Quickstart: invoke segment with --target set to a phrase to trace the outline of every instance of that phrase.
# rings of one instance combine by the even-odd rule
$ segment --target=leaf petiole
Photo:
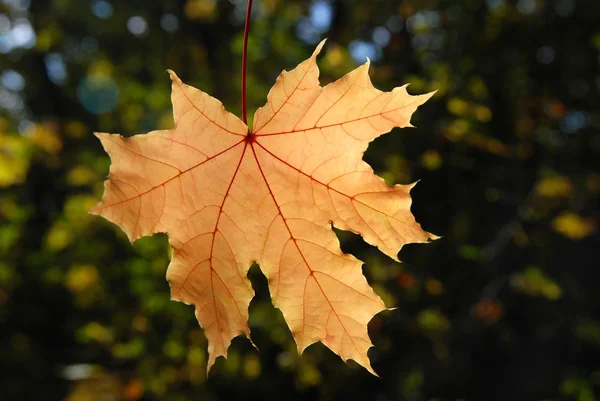
[[[242,59],[242,118],[243,122],[247,125],[246,95],[246,76],[247,54],[247,47],[250,24],[252,5],[253,0],[248,0],[247,10],[246,14],[244,34],[243,48]]]

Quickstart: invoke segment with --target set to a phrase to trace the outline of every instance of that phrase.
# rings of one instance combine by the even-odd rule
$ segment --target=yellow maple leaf
[[[421,229],[410,211],[411,199],[409,193],[414,184],[387,186],[361,158],[370,141],[396,127],[409,127],[411,114],[433,94],[410,96],[404,86],[387,93],[373,88],[368,75],[369,61],[325,88],[319,85],[316,58],[322,47],[323,41],[311,56],[291,71],[282,73],[269,93],[267,104],[256,112],[252,130],[209,95],[184,83],[170,70],[175,127],[129,138],[111,134],[97,134],[112,160],[103,200],[91,211],[119,225],[132,241],[143,235],[166,231],[174,251],[167,273],[172,299],[195,305],[197,318],[209,341],[209,369],[218,356],[225,356],[233,337],[243,334],[249,337],[248,306],[254,294],[246,274],[251,264],[257,261],[268,280],[273,302],[281,310],[301,352],[319,340],[345,360],[352,359],[373,373],[367,354],[371,345],[366,324],[386,306],[368,284],[361,271],[361,261],[342,252],[331,225],[361,234],[365,240],[395,260],[401,247],[409,242],[424,242],[437,237]]]

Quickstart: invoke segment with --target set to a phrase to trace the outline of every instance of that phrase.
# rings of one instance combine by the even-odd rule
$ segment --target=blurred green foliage
[[[364,157],[389,184],[422,180],[413,191],[413,212],[424,228],[444,237],[430,245],[409,245],[399,253],[404,264],[396,264],[352,234],[338,231],[344,249],[365,261],[364,273],[388,306],[398,308],[375,317],[370,325],[372,364],[381,377],[376,379],[352,362],[348,366],[321,345],[311,346],[301,358],[280,313],[271,306],[266,281],[256,265],[249,272],[257,295],[250,308],[251,335],[260,353],[245,339],[235,339],[227,360],[220,359],[206,378],[206,340],[189,307],[170,301],[165,274],[170,255],[165,235],[139,239],[132,247],[119,229],[86,212],[101,196],[110,161],[92,134],[95,130],[130,135],[173,126],[166,68],[174,69],[183,80],[222,100],[228,109],[240,116],[241,54],[245,0],[0,0],[0,399],[5,400],[153,400],[231,399],[520,400],[592,400],[600,398],[600,320],[598,206],[600,190],[600,8],[596,0],[337,0],[256,0],[249,44],[248,90],[249,116],[262,104],[278,73],[307,58],[320,38],[330,38],[319,61],[323,84],[333,81],[370,57],[372,82],[385,91],[410,81],[411,93],[439,92],[414,115],[415,130],[396,130],[372,143]]]

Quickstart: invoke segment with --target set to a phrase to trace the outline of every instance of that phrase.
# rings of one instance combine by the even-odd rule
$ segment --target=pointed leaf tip
[[[178,76],[173,70],[169,69],[166,70],[166,71],[169,75],[170,79],[174,82],[180,83],[181,84],[182,82],[180,78]]]
[[[325,38],[319,43],[313,52],[311,57],[313,58],[320,54],[321,51],[327,40],[327,38]]]

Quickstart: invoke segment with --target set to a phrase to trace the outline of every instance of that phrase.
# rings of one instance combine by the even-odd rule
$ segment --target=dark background
[[[234,339],[227,361],[221,358],[206,378],[206,341],[194,318],[192,308],[170,301],[165,273],[170,254],[164,234],[138,240],[132,247],[118,228],[86,212],[100,199],[109,161],[93,131],[135,134],[172,126],[168,67],[185,81],[222,100],[228,109],[240,116],[241,49],[246,2],[242,0],[0,0],[0,400],[334,400],[338,399],[399,400],[594,400],[600,398],[600,321],[598,199],[600,192],[600,3],[596,0],[437,0],[325,1],[256,0],[249,46],[249,117],[262,104],[277,75],[308,57],[321,38],[330,38],[319,61],[323,84],[337,79],[370,56],[372,82],[383,91],[410,82],[410,93],[439,92],[413,115],[414,129],[397,130],[374,141],[364,157],[389,184],[421,180],[413,192],[413,212],[425,229],[444,237],[432,244],[408,245],[399,253],[404,264],[396,264],[356,236],[340,232],[343,249],[365,261],[364,273],[388,306],[399,308],[374,317],[369,328],[374,347],[369,354],[380,379],[351,362],[348,366],[321,345],[312,345],[301,358],[279,311],[271,306],[265,278],[255,266],[250,274],[257,296],[250,308],[250,325],[259,353],[244,339]]]

